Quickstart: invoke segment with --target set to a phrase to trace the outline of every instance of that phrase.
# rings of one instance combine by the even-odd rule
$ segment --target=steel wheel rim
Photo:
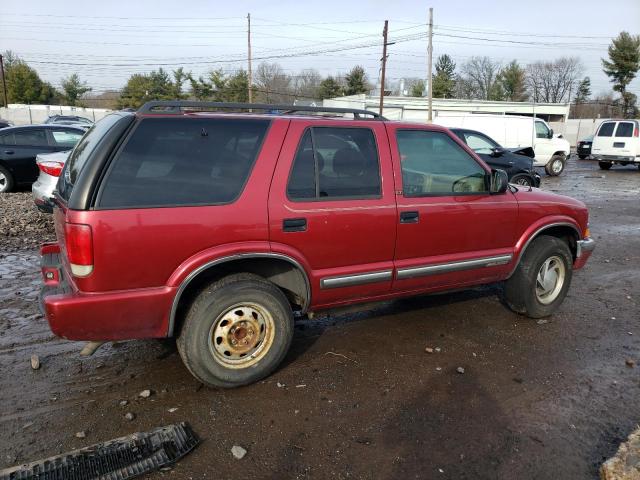
[[[6,189],[8,182],[8,180],[5,174],[1,172],[0,173],[0,192],[4,192],[5,188]]]
[[[558,298],[564,284],[566,275],[566,268],[563,259],[556,255],[546,259],[541,265],[536,277],[536,283],[535,287],[537,300],[544,305],[548,305]]]
[[[557,160],[553,162],[551,166],[552,170],[554,173],[558,173],[561,172],[562,168],[562,161],[558,160]]]
[[[521,177],[516,180],[516,184],[518,185],[525,186],[531,186],[531,182],[525,177]]]
[[[272,316],[266,308],[259,304],[251,302],[242,302],[228,308],[216,318],[210,329],[208,338],[209,348],[214,359],[224,367],[238,369],[251,367],[260,361],[266,354],[273,343],[275,331],[275,324]]]

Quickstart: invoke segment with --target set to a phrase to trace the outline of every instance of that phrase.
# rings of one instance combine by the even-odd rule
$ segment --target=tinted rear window
[[[101,191],[98,206],[102,209],[224,204],[234,201],[241,193],[260,149],[269,125],[269,120],[244,119],[170,118],[146,118],[141,121],[111,166]]]
[[[90,127],[72,151],[66,163],[63,173],[60,177],[57,188],[61,197],[68,200],[76,180],[80,172],[100,141],[104,136],[122,117],[116,114],[107,116]]]
[[[606,122],[601,125],[601,126],[597,134],[598,137],[611,137],[613,134],[614,129],[615,125],[615,122]]]
[[[634,124],[630,122],[620,122],[617,127],[615,135],[615,137],[632,137],[634,128]]]

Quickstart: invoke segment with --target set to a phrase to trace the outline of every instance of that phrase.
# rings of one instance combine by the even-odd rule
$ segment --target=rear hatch
[[[593,155],[602,159],[623,160],[634,161],[638,153],[638,122],[633,120],[621,120],[619,121],[606,121],[602,123],[593,139],[592,150]]]

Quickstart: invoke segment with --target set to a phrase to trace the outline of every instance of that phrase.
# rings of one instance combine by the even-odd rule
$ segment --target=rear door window
[[[373,131],[367,128],[313,127],[306,131],[299,146],[288,181],[287,194],[291,200],[330,200],[379,198],[381,194],[381,182],[378,155]]]
[[[34,129],[30,128],[25,130],[17,131],[14,134],[14,144],[20,146],[48,146],[48,143],[46,133],[44,129]]]
[[[632,122],[619,122],[615,133],[615,137],[633,137],[634,125]]]
[[[245,119],[175,118],[146,118],[141,121],[113,162],[108,172],[98,199],[98,207],[103,209],[120,208],[137,208],[223,204],[233,202],[240,194],[248,178],[261,147],[270,122],[266,120]]]
[[[609,137],[613,136],[614,129],[616,124],[615,122],[606,122],[601,125],[599,130],[597,134],[598,137]]]

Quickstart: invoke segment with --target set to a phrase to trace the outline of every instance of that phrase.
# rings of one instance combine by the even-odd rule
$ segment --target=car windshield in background
[[[60,177],[58,188],[59,194],[63,199],[68,200],[75,182],[79,173],[103,136],[111,129],[120,118],[118,115],[108,115],[98,122],[92,125],[72,151],[66,164],[63,173]]]

